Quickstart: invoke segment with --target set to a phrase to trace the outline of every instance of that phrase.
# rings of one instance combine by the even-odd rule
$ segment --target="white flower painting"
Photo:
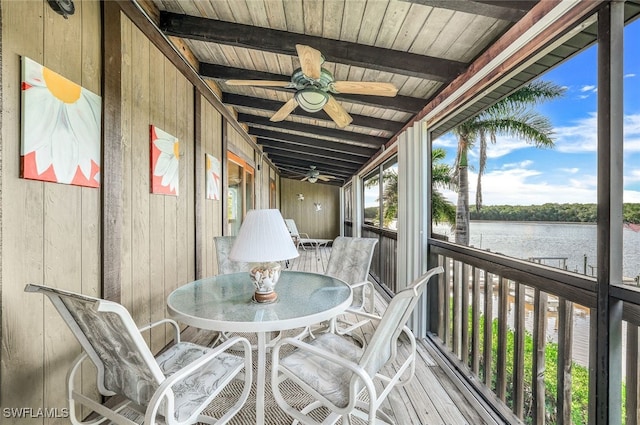
[[[22,57],[22,134],[21,157],[21,178],[92,187],[100,187],[101,97],[28,58]]]
[[[151,151],[151,193],[178,196],[179,178],[179,159],[180,157],[179,142],[177,138],[155,126],[150,125]]]
[[[221,172],[221,164],[219,160],[210,154],[206,154],[206,198],[213,200],[220,200]]]

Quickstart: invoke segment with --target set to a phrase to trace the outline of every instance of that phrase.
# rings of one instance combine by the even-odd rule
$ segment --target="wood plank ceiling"
[[[343,184],[452,80],[466,70],[471,63],[537,3],[529,0],[181,0],[146,0],[143,5],[167,37],[194,55],[202,77],[214,81],[222,93],[222,101],[237,110],[239,122],[247,125],[249,135],[254,136],[284,177],[302,178],[312,165],[321,173],[337,177],[330,184]],[[295,44],[308,45],[322,52],[325,59],[323,66],[338,80],[391,82],[399,89],[396,97],[336,94],[335,98],[353,118],[352,124],[339,129],[325,112],[309,113],[298,107],[282,122],[272,122],[268,119],[294,95],[295,89],[272,87],[234,86],[225,83],[229,79],[245,79],[287,81],[300,65]]]

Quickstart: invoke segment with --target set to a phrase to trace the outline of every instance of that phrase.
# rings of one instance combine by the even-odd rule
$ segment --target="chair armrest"
[[[157,389],[153,396],[150,400],[148,406],[153,408],[151,410],[147,410],[144,423],[154,424],[156,415],[161,403],[160,402],[167,394],[175,384],[181,381],[196,370],[204,365],[227,350],[232,346],[239,343],[244,346],[245,372],[246,379],[250,382],[252,378],[252,361],[251,346],[248,340],[243,337],[236,336],[231,338],[214,348],[208,353],[199,358],[173,374],[164,380]],[[169,410],[173,410],[172,401],[167,400]]]
[[[139,328],[140,333],[148,330],[159,325],[168,323],[172,325],[174,329],[175,333],[174,340],[175,344],[180,342],[180,330],[179,326],[175,320],[169,319],[163,319],[158,321],[148,324]]]
[[[311,239],[308,233],[299,233],[299,235],[301,238],[304,234],[304,236],[306,239]]]
[[[366,307],[368,307],[369,311],[374,312],[374,293],[375,289],[372,282],[365,280],[365,281],[349,284],[352,289],[363,287],[362,294],[362,300],[355,300],[357,301],[361,301],[361,308],[357,309],[347,309],[352,312],[366,311]],[[369,287],[371,291],[370,296],[367,303],[367,298],[365,292],[364,287]]]

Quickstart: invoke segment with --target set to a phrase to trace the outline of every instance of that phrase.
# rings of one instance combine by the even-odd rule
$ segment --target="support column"
[[[623,62],[624,1],[611,1],[602,6],[598,14],[598,190],[597,198],[598,208],[597,243],[598,269],[597,316],[596,335],[595,394],[591,393],[591,400],[595,400],[595,417],[590,419],[590,423],[600,425],[621,423],[621,404],[622,360],[621,337],[622,301],[612,301],[610,296],[611,284],[622,284],[623,179]]]
[[[427,258],[427,231],[430,219],[430,153],[427,142],[426,125],[422,120],[406,130],[398,139],[398,237],[397,260],[397,275],[398,289],[403,289],[428,269]],[[418,337],[425,337],[427,329],[427,297],[423,296],[409,322],[411,328]]]

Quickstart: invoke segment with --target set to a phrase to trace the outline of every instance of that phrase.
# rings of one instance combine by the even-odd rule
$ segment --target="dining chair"
[[[353,291],[353,301],[347,312],[356,314],[366,311],[373,313],[374,307],[374,286],[368,279],[370,267],[375,247],[379,240],[372,238],[348,237],[338,236],[333,242],[329,260],[324,274],[343,280],[351,286]],[[332,326],[333,330],[343,334],[351,332],[355,329],[369,322],[368,318],[356,323],[351,323],[343,319],[337,319]],[[336,323],[346,324],[347,327],[335,328]]]
[[[400,291],[394,296],[381,317],[366,313],[377,325],[369,343],[363,348],[347,337],[332,333],[325,333],[307,341],[296,338],[285,338],[275,345],[272,355],[272,390],[277,404],[289,415],[304,424],[320,424],[311,417],[313,411],[320,407],[328,409],[330,414],[320,423],[332,424],[341,419],[343,424],[351,424],[351,416],[359,417],[371,425],[382,423],[393,424],[392,419],[379,408],[394,387],[406,385],[414,376],[416,356],[416,339],[406,323],[432,276],[443,272],[443,268],[439,266],[430,270],[412,282],[411,286]],[[299,386],[301,392],[307,393],[313,400],[300,411],[292,406],[284,397],[279,387],[288,379]],[[400,334],[406,335],[410,346],[402,359],[397,357]],[[294,348],[291,353],[280,358],[281,351],[289,345]],[[293,402],[298,403],[301,398],[298,391]],[[394,372],[386,375],[382,369]],[[384,368],[394,362],[393,367]]]
[[[228,257],[236,238],[235,236],[216,236],[214,239],[214,246],[218,267],[218,274],[227,274],[239,272],[247,272],[251,269],[249,263],[230,260]]]
[[[138,328],[127,310],[121,304],[76,293],[39,285],[29,284],[24,291],[42,293],[48,297],[84,349],[72,364],[67,375],[67,398],[69,405],[69,417],[73,425],[95,424],[106,421],[124,425],[131,425],[135,423],[123,415],[123,408],[132,409],[144,418],[144,424],[164,423],[168,425],[180,425],[201,422],[212,424],[225,424],[241,409],[249,395],[252,378],[252,366],[251,351],[248,341],[241,337],[232,338],[213,349],[180,340],[180,329],[175,321],[166,319]],[[96,385],[101,396],[119,396],[123,401],[114,407],[107,407],[88,397],[75,387],[76,374],[88,358],[97,368]],[[243,382],[242,392],[236,402],[219,418],[203,415],[203,411],[228,384],[238,380]],[[154,358],[141,333],[156,326],[170,324],[175,329],[174,344]],[[85,406],[101,417],[85,422],[77,416],[79,406]],[[243,346],[243,356],[227,352],[232,345]]]

